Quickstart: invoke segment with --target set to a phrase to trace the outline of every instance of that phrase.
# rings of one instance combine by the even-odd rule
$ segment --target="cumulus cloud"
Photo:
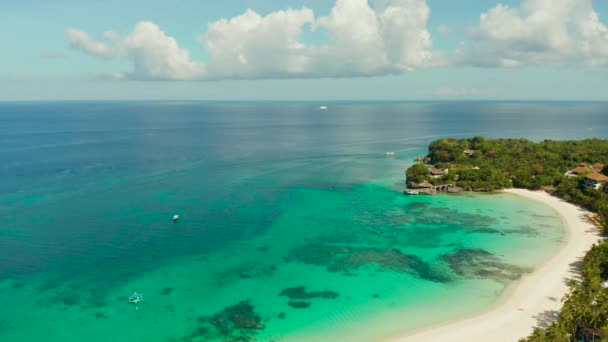
[[[96,56],[104,58],[111,58],[115,56],[115,51],[111,47],[104,43],[96,41],[92,38],[84,31],[72,28],[66,30],[68,42],[71,47]]]
[[[600,21],[598,13],[593,9],[591,0],[523,0],[518,8],[500,4],[481,15],[479,25],[472,30],[470,43],[464,45],[458,53],[461,62],[478,66],[501,67],[515,67],[523,65],[554,64],[575,64],[608,65],[608,27]]]
[[[248,9],[244,14],[230,19],[223,19],[209,24],[207,33],[198,38],[210,56],[209,67],[210,77],[221,78],[248,78],[279,77],[285,75],[302,75],[309,71],[312,56],[307,46],[300,42],[299,38],[303,31],[305,24],[312,24],[315,19],[313,11],[307,8],[296,10],[277,11],[264,16]]]
[[[191,60],[189,51],[180,47],[175,39],[166,35],[156,24],[149,22],[140,22],[129,36],[122,37],[117,34],[113,34],[113,38],[122,54],[126,55],[132,60],[134,65],[133,76],[140,78],[167,79],[183,80],[194,79],[204,74],[205,69],[202,63]]]
[[[307,77],[348,77],[381,75],[401,72],[432,66],[439,57],[431,50],[432,44],[431,37],[426,27],[430,13],[426,0],[376,0],[373,7],[368,0],[337,0],[329,16],[316,17],[314,12],[308,8],[281,10],[263,16],[251,10],[231,19],[222,19],[208,24],[207,32],[198,38],[210,58],[204,62],[191,60],[189,51],[179,46],[175,39],[167,35],[154,23],[144,22],[137,24],[133,32],[125,36],[109,31],[102,35],[107,42],[96,41],[85,32],[75,29],[67,29],[68,41],[71,47],[101,58],[126,58],[132,60],[134,71],[125,74],[125,78],[185,80],[284,78]],[[308,44],[301,39],[304,30],[311,30],[313,34],[325,31],[328,37],[328,41],[314,45]]]
[[[204,64],[191,60],[188,50],[180,48],[176,40],[163,32],[156,24],[149,22],[140,22],[135,27],[132,33],[124,36],[112,31],[105,31],[102,36],[112,44],[95,41],[85,32],[75,29],[67,29],[67,35],[70,46],[92,55],[103,58],[129,58],[133,64],[133,71],[125,74],[115,74],[114,78],[121,79],[126,77],[137,79],[156,79],[185,80],[194,79],[204,74]]]

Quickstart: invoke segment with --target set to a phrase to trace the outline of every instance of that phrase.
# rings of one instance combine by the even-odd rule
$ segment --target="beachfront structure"
[[[412,183],[410,187],[420,190],[417,192],[420,194],[428,195],[432,195],[436,194],[435,186],[427,181],[422,181],[424,182],[418,183],[420,184]]]
[[[429,189],[434,188],[434,185],[428,182],[429,181],[424,181],[420,183],[418,183],[416,188],[423,189]]]
[[[420,183],[410,182],[408,184],[408,188],[420,190],[416,193],[421,194],[435,194],[440,191],[444,192],[457,193],[462,191],[463,189],[459,187],[454,184],[448,184],[434,185],[426,181]],[[409,193],[406,192],[406,194],[411,194]]]
[[[600,173],[594,172],[595,173],[588,174],[585,178],[583,182],[583,186],[586,188],[592,188],[598,190],[605,184],[608,182],[608,176],[606,176]]]

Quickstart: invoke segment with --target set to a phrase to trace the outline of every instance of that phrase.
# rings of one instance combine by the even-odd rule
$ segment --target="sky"
[[[0,40],[4,42],[0,58],[0,101],[25,100],[116,100],[140,99],[177,100],[586,100],[608,101],[608,0],[491,0],[233,0],[211,1],[189,0],[130,0],[80,1],[0,0]]]

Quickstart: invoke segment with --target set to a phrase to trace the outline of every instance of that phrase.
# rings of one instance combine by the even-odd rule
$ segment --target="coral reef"
[[[288,305],[295,308],[305,308],[309,307],[312,303],[311,302],[301,301],[291,301],[287,303],[289,304]]]
[[[223,341],[251,341],[255,340],[256,331],[266,328],[262,323],[262,318],[256,313],[252,304],[247,300],[225,308],[225,309],[209,317],[199,317],[198,320],[199,325],[192,334],[184,338],[184,341],[202,341],[215,340],[219,339]]]
[[[305,286],[299,286],[297,287],[284,289],[280,294],[280,296],[286,296],[293,300],[294,299],[307,299],[318,298],[333,299],[338,297],[340,295],[336,292],[332,291],[316,291],[308,292]]]
[[[288,261],[295,261],[312,265],[325,266],[329,272],[341,272],[348,273],[361,267],[370,264],[375,264],[385,268],[400,272],[405,272],[413,274],[423,279],[438,282],[446,282],[450,281],[449,275],[443,274],[417,256],[403,253],[397,249],[390,248],[386,249],[359,247],[352,247],[340,245],[316,244],[307,244],[294,249],[289,253]]]
[[[503,262],[500,258],[493,254],[482,249],[461,249],[444,255],[440,258],[448,264],[453,271],[460,276],[474,278],[490,278],[502,282],[506,282],[518,279],[523,274],[530,270]]]

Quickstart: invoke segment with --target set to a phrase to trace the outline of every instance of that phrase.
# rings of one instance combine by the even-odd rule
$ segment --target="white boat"
[[[175,222],[179,220],[180,218],[180,216],[178,215],[174,215],[173,218],[174,223]]]
[[[419,192],[414,190],[406,190],[405,189],[404,194],[411,195],[419,195]]]
[[[322,110],[326,110],[329,108],[326,106],[320,106],[319,109]]]
[[[140,294],[136,292],[134,292],[133,295],[129,296],[129,303],[137,304],[142,301],[144,300],[144,298],[143,294]]]
[[[392,156],[396,155],[396,153],[391,151],[392,152],[387,152],[384,154],[388,156]]]

